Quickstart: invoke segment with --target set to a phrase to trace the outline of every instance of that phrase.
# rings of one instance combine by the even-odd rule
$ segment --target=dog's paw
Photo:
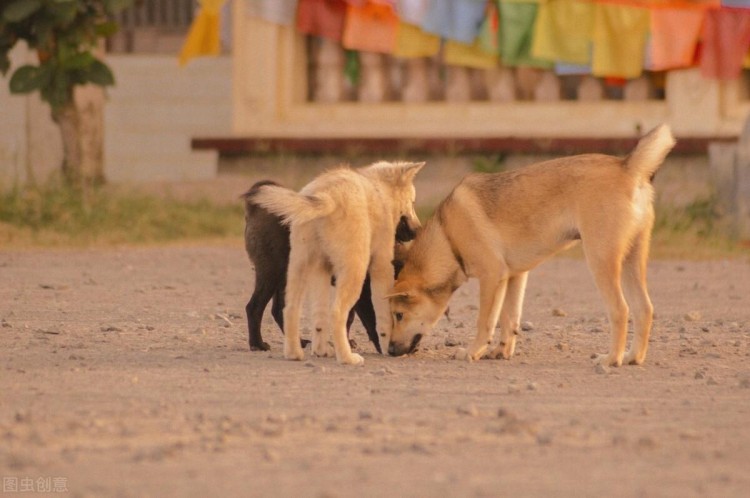
[[[622,358],[614,354],[610,353],[608,354],[598,354],[593,357],[595,363],[607,367],[613,366],[618,367],[622,365]]]
[[[497,347],[487,354],[486,357],[490,359],[501,359],[510,360],[514,353],[514,344],[500,343]]]
[[[330,357],[334,356],[334,349],[329,343],[325,342],[324,343],[318,344],[313,348],[313,355],[320,357]]]
[[[263,341],[259,342],[261,343],[254,344],[250,343],[250,350],[253,351],[269,351],[271,346],[267,343]]]
[[[350,356],[339,361],[341,364],[358,366],[364,364],[364,358],[360,355],[352,352]]]
[[[623,364],[630,365],[641,365],[644,361],[645,358],[641,357],[639,358],[635,351],[631,350],[625,353],[623,360]]]
[[[300,346],[296,343],[296,347],[288,347],[285,343],[284,352],[284,357],[289,360],[300,361],[304,359],[304,352]]]

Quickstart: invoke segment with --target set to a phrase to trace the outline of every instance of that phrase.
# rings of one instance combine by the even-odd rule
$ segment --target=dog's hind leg
[[[356,340],[352,339],[350,335],[351,333],[351,327],[354,321],[355,315],[355,308],[352,308],[348,314],[346,323],[347,335],[351,349],[355,349],[357,346]],[[355,306],[356,308],[356,303]]]
[[[249,341],[249,346],[251,351],[266,351],[270,350],[270,346],[262,340],[261,327],[263,314],[268,303],[276,291],[276,282],[266,276],[258,272],[256,280],[255,288],[252,295],[245,308],[247,317]],[[278,324],[283,329],[283,324]]]
[[[309,266],[304,247],[299,247],[303,244],[301,240],[299,244],[292,244],[287,277],[287,284],[285,298],[284,316],[283,321],[285,326],[284,353],[285,358],[292,360],[304,360],[304,352],[300,343],[300,317],[302,301],[304,296],[305,286],[309,273]]]
[[[284,278],[282,286],[280,285],[273,297],[271,312],[274,319],[283,332],[284,331],[283,314],[285,303],[285,297],[286,279]],[[302,348],[305,348],[311,341],[301,338],[300,343]]]
[[[274,319],[277,324],[283,333],[284,328],[283,317],[283,311],[285,303],[285,292],[286,282],[284,279],[283,285],[280,285],[273,297],[272,307],[271,312]]]
[[[501,336],[499,345],[486,356],[497,359],[497,358],[510,359],[514,353],[518,333],[520,326],[520,322],[524,298],[528,276],[528,271],[509,279],[500,317]]]
[[[623,270],[623,289],[633,315],[634,334],[630,350],[626,353],[623,362],[627,364],[642,364],[645,359],[648,347],[649,338],[653,320],[653,306],[648,294],[646,278],[648,253],[650,240],[650,226],[640,234],[636,238],[630,252],[624,261]]]
[[[380,343],[376,326],[376,317],[374,308],[372,302],[372,295],[370,285],[371,280],[368,273],[361,290],[360,296],[353,309],[356,313],[366,330],[369,339],[373,344],[378,353],[382,354]],[[353,318],[351,314],[349,318]]]
[[[317,268],[311,272],[309,279],[310,289],[308,296],[312,302],[313,314],[313,328],[312,351],[316,356],[323,357],[333,356],[333,350],[329,344],[330,330],[330,315],[331,281],[330,274],[322,268]]]
[[[342,272],[337,275],[335,294],[333,301],[331,322],[336,356],[339,363],[343,364],[360,365],[364,363],[364,359],[358,354],[352,352],[348,339],[347,332],[346,323],[348,315],[359,295],[364,277],[365,272],[363,268],[361,276],[347,272]]]
[[[609,321],[611,329],[611,343],[609,353],[596,355],[596,362],[606,366],[621,366],[627,338],[627,324],[629,309],[623,294],[621,283],[623,252],[617,245],[617,237],[608,238],[606,234],[600,234],[593,243],[587,243],[587,238],[583,237],[583,248],[589,268],[594,278],[597,287],[607,307]]]

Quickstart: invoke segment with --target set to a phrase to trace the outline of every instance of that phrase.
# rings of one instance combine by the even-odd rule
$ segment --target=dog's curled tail
[[[267,185],[261,187],[250,196],[250,201],[281,217],[284,224],[291,225],[302,224],[330,214],[335,210],[335,203],[328,195],[304,195],[283,187]]]
[[[668,154],[675,145],[676,141],[668,125],[661,124],[646,135],[641,138],[635,148],[625,160],[625,166],[627,170],[631,172],[639,178],[652,179],[658,169]]]

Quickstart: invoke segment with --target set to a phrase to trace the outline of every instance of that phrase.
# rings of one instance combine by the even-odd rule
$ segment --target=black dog
[[[246,307],[249,337],[249,344],[251,351],[267,351],[271,347],[261,339],[261,320],[268,302],[272,300],[272,316],[283,332],[283,312],[285,301],[286,278],[290,249],[290,239],[289,228],[281,223],[281,218],[250,202],[253,195],[263,185],[279,185],[274,182],[266,180],[255,183],[242,197],[245,201],[245,245],[248,256],[255,266],[256,278],[254,291]],[[376,328],[376,318],[371,299],[370,278],[367,274],[359,299],[350,312],[347,321],[347,330],[350,328],[356,313],[366,330],[368,337],[378,352],[382,353]],[[415,234],[408,226],[404,218],[398,224],[395,236],[397,244],[412,240]],[[402,264],[397,258],[393,263],[396,276]],[[309,340],[301,340],[303,348],[308,344]],[[335,286],[335,275],[331,283]]]

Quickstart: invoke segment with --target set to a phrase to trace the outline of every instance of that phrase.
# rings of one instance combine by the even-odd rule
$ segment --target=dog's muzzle
[[[397,225],[395,237],[397,241],[402,243],[411,241],[415,238],[416,234],[416,229],[409,225],[409,221],[407,217],[402,215]]]
[[[410,354],[416,351],[422,338],[422,334],[416,334],[408,347],[391,342],[389,343],[388,350],[389,355],[394,356],[401,356],[405,354]]]

